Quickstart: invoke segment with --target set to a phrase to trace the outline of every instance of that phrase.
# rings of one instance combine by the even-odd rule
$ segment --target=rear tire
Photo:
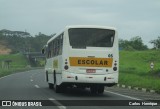
[[[57,85],[56,75],[54,71],[54,89],[56,93],[60,93],[61,92],[61,88],[60,85]]]
[[[99,94],[103,94],[104,90],[104,86],[99,86],[98,88],[98,92]]]
[[[49,80],[48,75],[48,71],[46,71],[46,79],[47,83]]]
[[[53,89],[53,84],[52,83],[48,83],[49,87],[49,89]]]
[[[60,93],[61,91],[61,86],[59,85],[57,85],[56,81],[54,84],[54,89],[56,93]]]

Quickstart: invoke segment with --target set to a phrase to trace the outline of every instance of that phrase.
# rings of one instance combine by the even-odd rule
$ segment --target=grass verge
[[[22,71],[24,71],[31,69],[27,67],[29,64],[29,63],[25,56],[21,54],[10,54],[6,55],[0,55],[0,77],[1,77],[11,74]],[[10,65],[9,69],[8,67],[7,69],[5,65],[3,65],[3,63],[5,60],[11,60]]]
[[[157,51],[150,50],[146,51],[121,51],[120,54],[120,70],[119,83],[122,84],[138,87],[152,89],[157,90],[155,91],[160,92],[160,57],[160,51]],[[155,65],[153,71],[151,71],[150,66],[150,62],[152,62],[153,61]]]

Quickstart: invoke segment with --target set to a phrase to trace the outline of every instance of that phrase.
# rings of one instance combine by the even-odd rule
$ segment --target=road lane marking
[[[110,93],[121,96],[135,100],[142,100],[134,97],[133,97],[125,95],[124,95],[117,93],[109,91],[105,91],[107,90],[104,91]]]
[[[35,85],[36,88],[41,88],[37,85]]]
[[[53,98],[47,98],[56,105],[58,105],[56,106],[60,109],[68,109],[66,107],[61,104],[61,103],[57,101]]]
[[[30,80],[32,83],[33,79],[33,75],[34,77],[35,75],[40,73],[41,72],[37,72],[33,74],[30,76]]]
[[[0,78],[1,79],[14,75],[20,73],[24,73],[28,71],[23,71],[25,72],[19,72],[11,74],[1,77]]]
[[[9,74],[11,75],[8,75],[1,77],[0,78],[1,79],[8,77],[14,74]]]

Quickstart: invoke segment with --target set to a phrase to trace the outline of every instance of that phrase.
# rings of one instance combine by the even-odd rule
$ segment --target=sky
[[[96,25],[109,26],[117,28],[119,38],[128,40],[136,36],[140,36],[146,45],[153,47],[149,42],[151,40],[157,39],[158,36],[160,36],[160,0],[0,0],[0,29],[6,29],[14,31],[25,31],[29,32],[33,36],[40,32],[49,35],[56,33],[63,29],[67,25]]]

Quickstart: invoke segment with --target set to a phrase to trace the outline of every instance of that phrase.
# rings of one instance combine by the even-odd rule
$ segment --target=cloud
[[[103,25],[112,26],[116,27],[118,30],[120,38],[129,39],[136,35],[142,36],[145,41],[150,40],[157,37],[160,33],[159,34],[160,22],[160,15],[158,14],[160,11],[160,4],[159,0],[132,0],[0,0],[0,29],[5,29],[3,28],[14,30],[23,30],[27,29],[33,35],[40,32],[47,34],[51,34],[63,29],[66,25],[83,24]]]

